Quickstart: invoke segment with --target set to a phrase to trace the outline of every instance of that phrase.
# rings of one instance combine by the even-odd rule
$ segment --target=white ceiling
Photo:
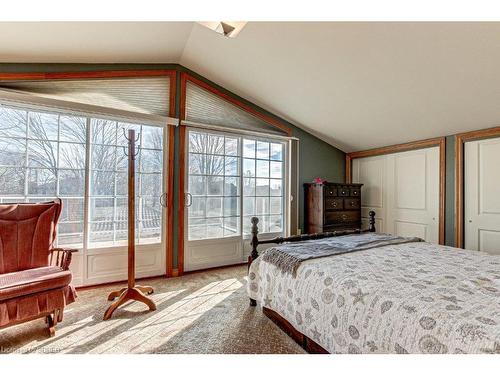
[[[0,23],[0,62],[159,63],[180,63],[247,99],[279,115],[346,151],[365,149],[500,125],[500,23],[311,23],[249,22],[236,39],[225,38],[196,23],[50,23],[46,24]]]

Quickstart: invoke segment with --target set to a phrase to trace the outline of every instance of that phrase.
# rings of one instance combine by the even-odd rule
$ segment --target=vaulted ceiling
[[[193,22],[121,23],[0,23],[0,62],[103,63],[179,63],[201,74],[243,97],[271,111],[345,151],[354,151],[500,125],[500,23],[433,23],[249,22],[236,38],[228,39]]]

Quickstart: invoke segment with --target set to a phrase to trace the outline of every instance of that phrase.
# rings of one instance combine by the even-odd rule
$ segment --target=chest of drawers
[[[328,183],[322,184],[304,183],[305,199],[305,227],[306,233],[318,233],[361,228],[361,184]]]

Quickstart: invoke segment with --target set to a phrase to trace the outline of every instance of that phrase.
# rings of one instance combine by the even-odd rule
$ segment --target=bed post
[[[368,231],[371,232],[376,232],[375,223],[375,211],[371,210],[373,211],[369,211],[369,226]]]
[[[259,255],[257,249],[258,243],[258,225],[259,219],[256,217],[252,217],[251,220],[252,226],[251,231],[252,237],[251,242],[252,250],[251,254],[248,259],[248,268],[249,268],[251,264]],[[257,304],[255,299],[250,298],[250,306],[256,306]]]

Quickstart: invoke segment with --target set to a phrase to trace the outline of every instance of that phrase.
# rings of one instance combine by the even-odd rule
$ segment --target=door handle
[[[167,198],[168,196],[166,192],[161,195],[160,196],[160,204],[161,206],[166,208],[167,206]]]
[[[189,203],[186,203],[186,207],[190,207],[192,204],[192,194],[188,192],[187,191],[186,196],[188,198],[187,202]]]

